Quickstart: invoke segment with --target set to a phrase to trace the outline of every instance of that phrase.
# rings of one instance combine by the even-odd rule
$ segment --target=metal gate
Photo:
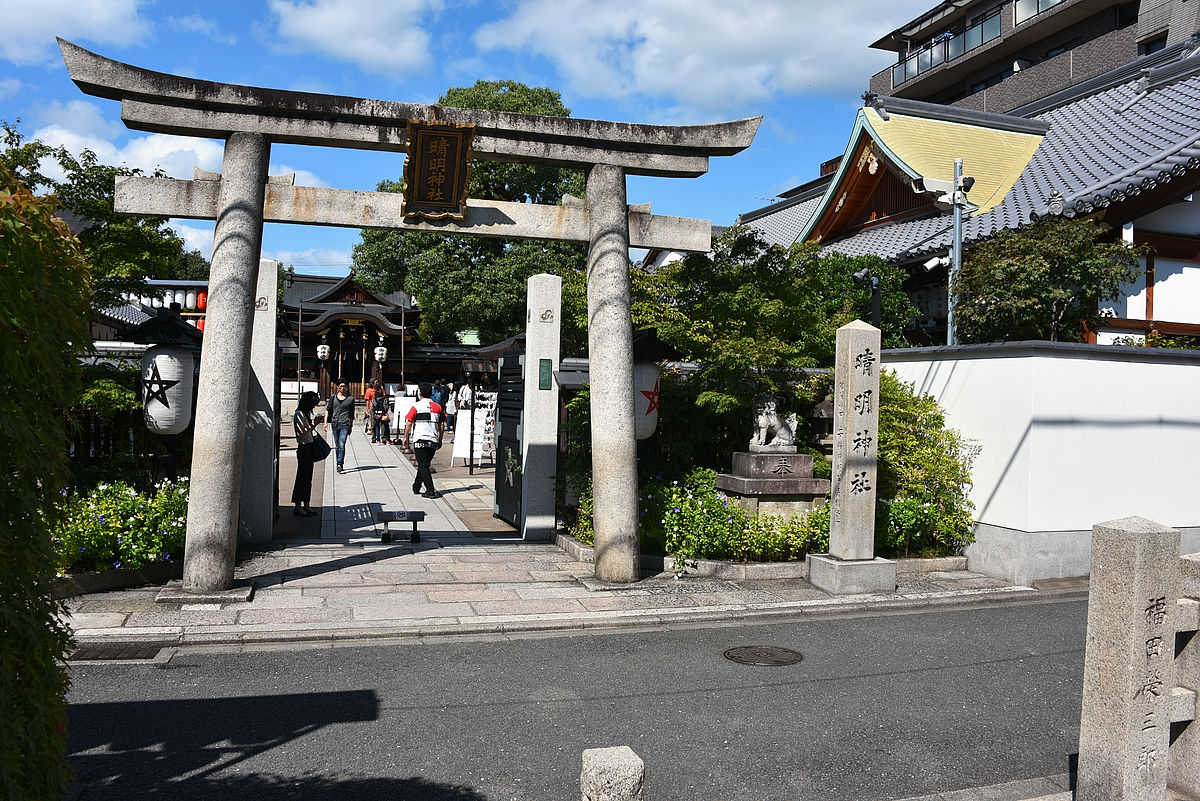
[[[511,355],[500,358],[498,368],[498,391],[496,409],[497,443],[495,478],[495,516],[520,529],[522,516],[522,418],[524,402],[524,355]]]

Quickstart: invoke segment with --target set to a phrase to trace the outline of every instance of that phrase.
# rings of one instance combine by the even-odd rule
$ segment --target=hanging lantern
[[[191,420],[191,412],[194,363],[192,353],[181,347],[160,345],[149,348],[142,357],[141,368],[144,419],[148,430],[161,435],[179,434],[187,428]]]
[[[388,352],[386,347],[380,346],[374,349],[375,360],[381,364],[386,363]]]
[[[191,309],[196,308],[197,298],[197,294],[195,290],[189,290],[186,294],[185,299],[184,308]]]
[[[330,355],[330,347],[326,344],[321,344],[317,346],[317,356],[319,360],[324,361],[328,359]]]
[[[186,301],[186,294],[183,290],[179,290],[174,293],[174,302],[178,304],[182,309],[185,305]]]
[[[642,440],[649,438],[654,432],[657,426],[660,402],[660,378],[657,365],[648,363],[636,363],[633,367],[635,439]]]
[[[197,293],[197,303],[196,308],[201,311],[206,310],[207,306],[208,292],[203,290]]]

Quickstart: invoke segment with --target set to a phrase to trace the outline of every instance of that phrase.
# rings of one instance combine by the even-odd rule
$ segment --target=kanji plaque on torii
[[[467,193],[470,171],[471,144],[475,129],[473,125],[429,121],[410,121],[407,126],[408,155],[404,171],[404,217],[465,220],[467,209]]]

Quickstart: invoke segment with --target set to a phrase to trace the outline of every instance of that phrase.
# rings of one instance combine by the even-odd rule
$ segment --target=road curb
[[[81,630],[76,635],[76,643],[164,641],[164,647],[247,647],[294,644],[329,644],[399,640],[430,640],[448,637],[514,636],[643,628],[762,623],[824,618],[845,615],[904,613],[976,605],[1059,601],[1086,597],[1086,592],[1071,590],[1041,592],[1029,587],[1007,587],[927,593],[890,598],[861,597],[730,608],[667,610],[635,610],[618,614],[607,612],[584,618],[576,614],[560,617],[530,615],[528,620],[482,620],[459,623],[392,625],[352,627],[336,624],[313,624],[304,628],[292,628],[191,632],[181,629],[165,632],[163,627],[148,628],[143,632],[127,628]]]

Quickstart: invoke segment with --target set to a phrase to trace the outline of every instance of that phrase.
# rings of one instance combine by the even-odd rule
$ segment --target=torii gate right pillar
[[[597,579],[617,583],[633,583],[640,578],[638,528],[638,489],[636,441],[634,431],[632,325],[629,268],[629,229],[624,169],[615,165],[594,165],[588,173],[586,189],[590,234],[587,274],[588,324],[595,558],[594,573]]]

